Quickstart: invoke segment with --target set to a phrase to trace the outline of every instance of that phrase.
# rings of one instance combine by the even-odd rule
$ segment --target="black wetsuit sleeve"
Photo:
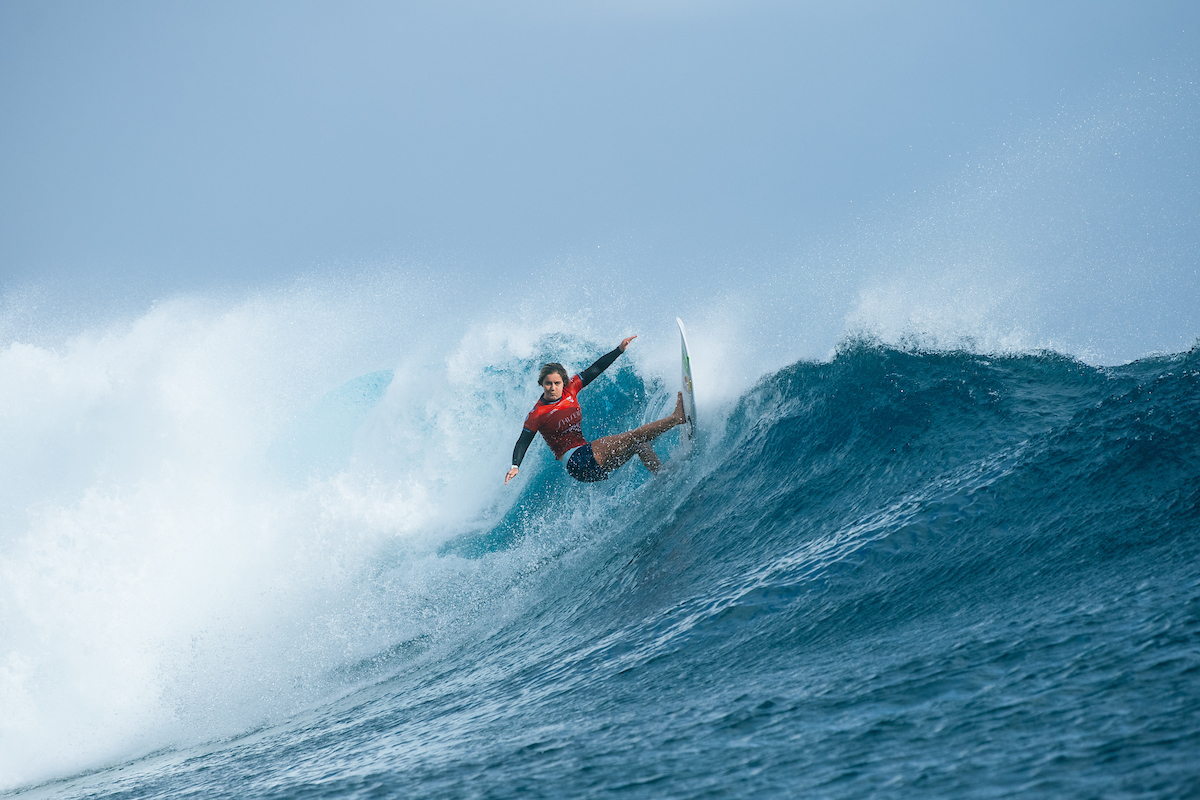
[[[535,436],[534,432],[524,429],[523,430],[514,448],[512,460],[512,465],[519,467],[529,447]]]
[[[597,377],[620,356],[622,351],[619,346],[603,356],[580,374],[582,381],[582,385],[586,386]]]

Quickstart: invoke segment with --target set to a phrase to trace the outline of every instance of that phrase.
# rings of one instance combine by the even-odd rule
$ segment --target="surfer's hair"
[[[540,371],[538,381],[539,387],[543,383],[548,375],[556,372],[561,375],[564,385],[569,381],[566,369],[562,364],[556,362],[552,362],[543,365]]]

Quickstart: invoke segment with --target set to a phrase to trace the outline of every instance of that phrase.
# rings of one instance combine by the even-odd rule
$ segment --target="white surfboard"
[[[695,406],[694,401],[694,389],[685,329],[683,322],[677,316],[677,321],[681,337],[682,392],[684,409],[687,417],[687,422],[683,427],[681,441],[685,448],[689,449],[696,434]]]

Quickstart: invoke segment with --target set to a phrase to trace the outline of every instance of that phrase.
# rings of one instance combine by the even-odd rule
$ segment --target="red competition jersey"
[[[581,428],[582,412],[576,396],[584,385],[581,376],[576,374],[564,388],[563,395],[557,402],[546,404],[540,398],[526,419],[523,428],[533,433],[540,432],[558,460],[570,449],[588,444],[587,440],[583,438]]]

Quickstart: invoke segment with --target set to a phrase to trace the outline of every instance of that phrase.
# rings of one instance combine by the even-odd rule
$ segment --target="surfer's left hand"
[[[620,344],[619,347],[622,353],[624,352],[630,343],[633,339],[637,338],[637,334],[624,339]]]

